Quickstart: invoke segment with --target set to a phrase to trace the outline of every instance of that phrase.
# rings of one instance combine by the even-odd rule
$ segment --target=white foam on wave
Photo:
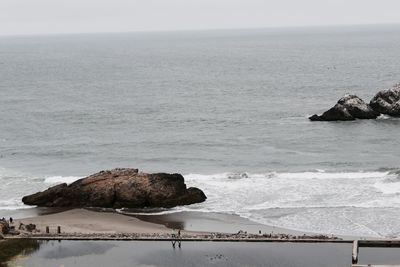
[[[129,215],[148,215],[150,216],[163,215],[176,213],[184,211],[184,209],[179,207],[176,208],[152,212],[148,212],[142,211],[144,212],[138,211],[132,211],[121,209],[120,209],[115,210],[119,213]]]
[[[80,178],[81,177],[69,176],[49,176],[45,178],[40,177],[9,169],[0,167],[0,210],[13,210],[30,208],[32,206],[27,206],[23,204],[21,200],[23,196],[47,189],[50,186],[62,183],[70,183]]]
[[[2,167],[0,167],[0,179],[6,177],[19,177],[23,176],[23,173],[17,171]]]
[[[30,206],[29,207],[24,205],[14,206],[6,206],[0,205],[0,211],[2,210],[11,211],[16,210],[20,210],[29,208],[33,208]]]
[[[389,236],[396,232],[400,232],[400,224],[395,221],[380,221],[396,210],[400,211],[400,200],[395,193],[400,192],[400,183],[396,174],[387,172],[329,172],[321,170],[311,172],[284,173],[272,172],[261,174],[254,174],[222,173],[209,175],[199,174],[189,174],[185,176],[188,185],[199,187],[204,191],[208,198],[206,202],[194,206],[193,210],[205,212],[212,212],[233,213],[261,223],[298,230],[314,232],[374,236]],[[360,220],[360,214],[372,219],[361,225]],[[380,218],[375,216],[377,210],[381,212]],[[193,206],[188,206],[189,211]]]
[[[21,201],[17,199],[10,199],[8,200],[0,200],[0,210],[14,210],[23,209],[27,207],[23,205],[22,201]]]
[[[284,208],[319,207],[369,207],[371,194],[376,194],[376,183],[385,181],[389,177],[394,175],[384,172],[340,172],[336,173],[320,171],[316,172],[286,173],[278,173],[274,172],[263,174],[245,174],[246,179],[230,179],[241,175],[226,173],[210,175],[189,174],[185,176],[188,182],[203,189],[212,199],[220,199],[223,194],[228,198],[224,201],[220,201],[225,209],[233,206],[223,203],[229,200],[237,206],[243,204],[247,204],[242,207],[248,210],[253,209]],[[386,201],[389,206],[391,205]]]
[[[52,176],[45,178],[44,182],[50,184],[56,184],[65,183],[69,184],[74,182],[77,180],[82,178],[83,177],[71,176]]]
[[[399,118],[390,116],[388,115],[382,114],[376,119],[381,120],[399,120],[397,119]]]
[[[400,211],[400,180],[396,172],[379,171],[367,172],[332,172],[320,170],[306,172],[277,172],[255,173],[246,172],[242,173],[190,174],[184,175],[187,185],[201,188],[208,197],[206,202],[171,209],[146,212],[136,211],[125,211],[132,214],[143,215],[157,215],[168,214],[185,211],[208,212],[217,212],[238,215],[260,223],[301,231],[366,236],[392,237],[400,233],[400,224],[396,218]],[[21,201],[22,196],[46,189],[50,186],[61,183],[71,183],[81,178],[76,176],[50,176],[43,178],[30,176],[0,168],[0,180],[3,185],[0,189],[0,209],[20,209],[27,208]]]
[[[378,182],[374,184],[374,187],[386,195],[395,194],[400,194],[400,182]]]
[[[270,178],[271,174],[275,177],[283,179],[324,179],[322,180],[331,179],[359,179],[378,178],[382,178],[387,176],[389,172],[333,172],[326,172],[320,170],[316,172],[310,172],[288,173],[272,173],[268,175]]]
[[[260,174],[243,172],[245,173],[230,173],[228,172],[208,175],[202,174],[196,174],[192,173],[185,175],[185,178],[190,179],[222,179],[243,178],[271,178],[294,179],[346,179],[381,178],[386,177],[391,173],[387,172],[329,172],[319,169],[313,172],[294,172],[290,173],[278,172],[271,172]]]

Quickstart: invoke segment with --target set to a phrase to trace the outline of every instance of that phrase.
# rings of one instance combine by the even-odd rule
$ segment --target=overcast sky
[[[400,0],[141,0],[0,0],[0,35],[87,32],[155,31],[175,30],[274,27],[363,24],[400,23]]]

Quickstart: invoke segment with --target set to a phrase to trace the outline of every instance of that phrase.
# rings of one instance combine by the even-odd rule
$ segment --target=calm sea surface
[[[69,182],[101,170],[117,167],[135,167],[145,171],[179,172],[185,175],[188,184],[201,187],[209,197],[206,203],[173,210],[213,211],[238,214],[259,222],[295,229],[340,234],[357,234],[371,236],[398,236],[400,232],[400,180],[398,172],[400,158],[399,139],[400,119],[382,117],[377,120],[329,123],[308,121],[307,116],[324,111],[346,93],[354,93],[367,101],[380,89],[387,88],[400,81],[400,26],[245,30],[190,32],[97,34],[9,37],[0,37],[0,211],[26,208],[20,201],[21,196],[63,181]]]

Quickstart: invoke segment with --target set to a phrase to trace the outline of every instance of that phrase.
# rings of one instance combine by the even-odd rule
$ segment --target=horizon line
[[[46,32],[30,33],[2,34],[0,32],[0,38],[5,37],[25,37],[42,36],[75,35],[103,34],[113,34],[136,33],[168,33],[191,32],[198,32],[221,31],[229,31],[252,30],[271,30],[276,29],[276,30],[299,29],[307,29],[330,28],[340,28],[363,27],[368,27],[375,26],[379,27],[384,26],[400,26],[400,22],[395,22],[391,23],[377,23],[343,24],[335,24],[313,25],[299,25],[277,26],[269,26],[251,27],[235,28],[231,27],[221,28],[205,28],[183,29],[177,29],[143,30],[138,30],[104,31],[93,31],[81,32],[77,31],[65,32],[52,32],[44,33]]]

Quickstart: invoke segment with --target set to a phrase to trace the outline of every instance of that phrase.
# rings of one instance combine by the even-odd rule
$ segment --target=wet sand
[[[233,215],[217,213],[189,212],[180,212],[175,213],[158,215],[129,215],[144,221],[164,225],[169,228],[180,229],[188,231],[214,232],[229,233],[236,233],[239,231],[244,231],[253,234],[258,234],[260,230],[262,234],[281,233],[295,235],[312,234],[293,230],[260,224],[241,217],[237,215]],[[124,213],[128,215],[130,213]]]
[[[35,207],[33,208],[29,207],[25,209],[9,210],[0,210],[0,217],[4,217],[8,218],[11,217],[15,219],[27,218],[40,216],[42,215],[53,214],[69,210],[72,208],[59,208],[51,207],[53,208],[45,207]]]

